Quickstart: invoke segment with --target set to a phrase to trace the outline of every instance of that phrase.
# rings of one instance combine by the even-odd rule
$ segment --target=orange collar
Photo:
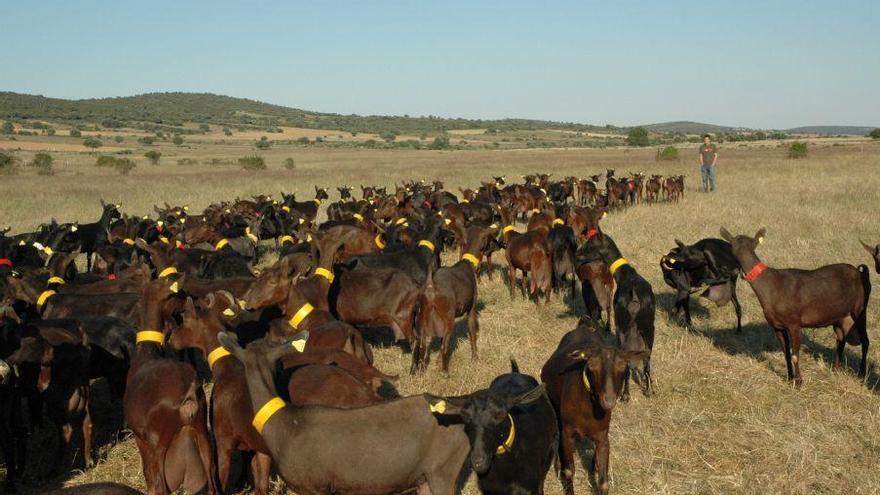
[[[763,262],[759,262],[747,273],[744,276],[745,279],[750,282],[755,280],[769,267]]]

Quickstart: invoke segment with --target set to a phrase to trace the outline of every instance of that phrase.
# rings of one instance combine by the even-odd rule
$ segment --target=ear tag
[[[223,315],[229,317],[233,317],[235,316],[235,312],[230,308],[228,308],[223,311]]]
[[[184,211],[188,211],[189,210],[189,206],[187,205],[186,204],[183,208]]]
[[[179,289],[179,287],[178,282],[175,281],[169,288],[170,292],[174,294],[178,293]]]
[[[243,300],[239,300],[238,303],[239,307],[243,310],[247,309],[246,308],[246,302]]]
[[[758,237],[757,241],[759,245],[760,244],[763,242],[763,237]]]
[[[605,219],[604,218],[608,215],[607,211],[605,212],[603,212],[603,214],[601,218]]]
[[[306,344],[306,340],[299,339],[291,342],[291,346],[299,352],[303,352],[305,348]]]
[[[435,413],[443,414],[445,412],[446,408],[446,403],[443,399],[437,402],[437,403],[430,405],[430,412]]]
[[[72,225],[71,228],[71,232],[77,232],[78,230],[78,226],[76,225]]]

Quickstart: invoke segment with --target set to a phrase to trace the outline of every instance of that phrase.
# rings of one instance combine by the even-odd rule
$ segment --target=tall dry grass
[[[657,394],[650,401],[639,394],[615,410],[611,430],[611,473],[613,493],[792,493],[880,493],[880,405],[878,368],[872,364],[865,383],[855,376],[858,354],[848,347],[845,373],[831,372],[832,335],[829,329],[806,330],[801,364],[806,384],[799,391],[786,383],[784,359],[749,286],[741,282],[739,289],[744,308],[744,333],[735,335],[733,307],[716,308],[694,301],[695,328],[689,332],[673,324],[666,315],[673,302],[658,268],[659,257],[673,246],[675,237],[686,242],[717,235],[721,225],[738,234],[768,227],[767,239],[758,252],[770,266],[813,267],[832,262],[865,263],[869,261],[857,240],[880,241],[876,210],[880,202],[880,145],[811,148],[810,158],[795,161],[784,158],[784,150],[773,148],[721,149],[718,193],[697,193],[698,169],[688,149],[680,162],[656,163],[653,150],[556,150],[491,152],[337,151],[276,148],[265,154],[270,171],[251,174],[229,166],[177,166],[163,148],[163,165],[153,168],[143,162],[130,176],[122,177],[92,168],[90,158],[77,155],[55,157],[60,174],[51,178],[21,175],[0,181],[0,219],[20,230],[50,218],[87,220],[97,216],[99,197],[122,202],[127,212],[149,213],[154,202],[188,203],[198,209],[213,200],[286,190],[309,197],[313,185],[387,184],[410,178],[443,179],[451,190],[502,174],[515,181],[524,173],[547,170],[556,176],[593,174],[614,167],[619,172],[685,173],[688,185],[684,200],[677,204],[642,205],[608,216],[603,226],[634,265],[653,285],[659,303],[653,363]],[[480,282],[480,360],[471,362],[462,326],[448,377],[437,371],[435,358],[426,375],[408,376],[408,359],[397,346],[375,351],[378,368],[399,375],[400,393],[462,394],[487,385],[493,377],[508,370],[508,357],[515,357],[524,372],[536,375],[563,333],[573,328],[583,309],[579,299],[556,298],[547,306],[511,299],[498,272],[494,280]],[[103,447],[97,468],[59,480],[72,484],[111,479],[143,488],[139,456],[131,439],[112,447]],[[194,149],[166,151],[202,160],[212,157],[237,158],[248,151],[221,145],[201,145]],[[877,283],[868,318],[871,338],[878,338]],[[576,475],[577,493],[591,493],[583,465]],[[545,484],[548,495],[562,493],[552,473]],[[280,164],[287,155],[296,159],[297,170],[285,171]],[[874,364],[880,355],[875,344],[868,356]],[[463,493],[479,493],[472,479]],[[49,459],[38,450],[34,457],[38,463]]]

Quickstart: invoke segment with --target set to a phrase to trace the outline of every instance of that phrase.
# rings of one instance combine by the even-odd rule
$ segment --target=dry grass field
[[[474,151],[456,152],[337,150],[277,146],[264,153],[269,170],[247,173],[235,165],[207,165],[212,158],[233,160],[253,151],[243,145],[202,143],[186,147],[163,147],[159,166],[147,165],[142,148],[133,154],[139,167],[126,177],[95,166],[92,154],[55,153],[57,176],[40,177],[25,169],[17,175],[0,177],[0,222],[20,231],[50,219],[92,221],[99,214],[98,198],[121,202],[126,213],[147,214],[164,201],[198,209],[213,201],[261,193],[296,192],[299,200],[313,195],[313,186],[373,184],[389,185],[408,178],[441,179],[452,192],[498,174],[516,182],[521,174],[545,171],[558,177],[599,173],[605,170],[687,174],[687,192],[681,203],[637,206],[608,216],[603,225],[636,269],[650,281],[659,298],[653,365],[657,394],[650,401],[636,391],[633,401],[616,407],[611,428],[611,491],[617,494],[748,494],[880,493],[880,306],[877,274],[872,274],[875,290],[868,317],[872,366],[864,383],[854,375],[859,360],[853,348],[847,348],[846,373],[831,372],[832,336],[830,329],[806,330],[802,362],[805,384],[799,391],[785,381],[785,362],[750,287],[743,281],[739,287],[744,309],[744,332],[735,335],[733,307],[714,308],[706,302],[692,302],[696,326],[689,332],[670,321],[671,293],[662,280],[658,260],[680,239],[688,243],[717,234],[720,226],[749,235],[764,225],[769,231],[758,253],[772,267],[816,267],[830,262],[867,263],[871,260],[857,241],[880,242],[877,208],[880,203],[880,144],[849,142],[843,146],[818,143],[806,159],[789,160],[781,148],[721,146],[718,193],[698,193],[699,174],[694,149],[684,149],[679,162],[655,162],[653,149]],[[471,362],[462,324],[448,377],[438,372],[436,357],[426,375],[408,375],[409,358],[397,346],[376,350],[377,368],[399,376],[400,393],[462,394],[488,385],[492,378],[509,369],[508,358],[515,357],[523,371],[536,376],[563,334],[573,328],[584,309],[579,298],[555,297],[548,306],[510,297],[499,274],[480,283],[480,359]],[[30,459],[39,467],[28,472],[33,493],[55,485],[114,480],[144,489],[139,456],[132,440],[100,447],[98,467],[84,473],[77,470],[58,480],[43,480],[50,443],[37,440]],[[592,493],[585,472],[591,454],[588,446],[576,478],[577,493]],[[560,485],[552,472],[545,483],[547,494],[561,494]],[[200,165],[177,166],[177,158],[198,158]],[[284,170],[282,160],[294,157],[296,170]],[[478,494],[473,478],[463,492]],[[275,492],[284,493],[283,485],[275,482]],[[18,154],[27,161],[29,150]]]

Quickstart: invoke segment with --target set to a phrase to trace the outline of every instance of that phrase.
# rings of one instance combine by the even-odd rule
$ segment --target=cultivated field
[[[880,203],[880,144],[849,142],[845,145],[816,144],[807,159],[787,160],[782,149],[721,147],[718,193],[707,195],[695,190],[699,180],[695,149],[683,149],[680,162],[655,162],[655,150],[386,151],[313,149],[277,146],[262,154],[270,167],[266,172],[244,172],[235,165],[206,165],[213,158],[232,161],[252,151],[248,146],[202,143],[186,147],[164,147],[161,165],[151,166],[137,152],[138,168],[126,177],[94,166],[94,155],[66,152],[55,153],[57,175],[43,178],[25,170],[18,175],[0,177],[0,222],[21,231],[48,219],[91,221],[99,214],[98,198],[121,202],[126,213],[152,214],[152,204],[185,203],[197,210],[213,201],[260,193],[296,192],[299,200],[311,197],[314,185],[392,184],[408,178],[442,179],[452,191],[504,173],[511,182],[524,173],[552,172],[555,177],[592,175],[613,167],[619,172],[686,173],[688,186],[684,200],[677,204],[643,205],[607,217],[602,224],[634,266],[651,282],[658,297],[657,338],[652,356],[657,395],[648,401],[637,391],[632,402],[616,407],[611,428],[611,491],[618,494],[671,493],[880,493],[880,370],[880,287],[873,272],[874,294],[868,314],[869,335],[875,340],[866,384],[856,378],[857,352],[848,347],[846,373],[831,372],[832,336],[830,329],[807,330],[802,358],[803,388],[798,390],[786,383],[784,358],[752,292],[744,281],[739,285],[744,312],[744,334],[735,335],[733,309],[694,302],[695,328],[688,332],[669,321],[666,310],[672,307],[672,294],[662,281],[658,260],[680,239],[688,243],[717,234],[722,224],[732,232],[752,234],[763,225],[769,232],[758,252],[771,267],[814,267],[831,262],[868,263],[870,258],[857,241],[880,242],[877,208]],[[471,363],[462,324],[448,377],[438,372],[436,357],[426,375],[408,376],[409,358],[396,346],[375,351],[378,369],[401,376],[398,386],[401,393],[463,394],[487,385],[497,375],[509,369],[508,358],[515,357],[524,372],[536,375],[562,335],[574,327],[583,310],[580,298],[555,297],[548,306],[511,298],[498,272],[493,280],[480,282],[480,360]],[[139,456],[132,440],[100,447],[98,467],[54,480],[43,480],[53,441],[40,436],[32,448],[31,460],[41,466],[27,474],[37,493],[52,485],[114,480],[144,489]],[[590,493],[585,462],[576,476],[577,493]],[[546,483],[546,493],[561,494],[559,482],[551,472]],[[177,158],[198,158],[200,165],[177,166]],[[293,156],[297,169],[284,170],[282,160]],[[472,479],[463,493],[479,493]],[[98,412],[95,425],[108,418]],[[18,154],[27,161],[30,150]]]

